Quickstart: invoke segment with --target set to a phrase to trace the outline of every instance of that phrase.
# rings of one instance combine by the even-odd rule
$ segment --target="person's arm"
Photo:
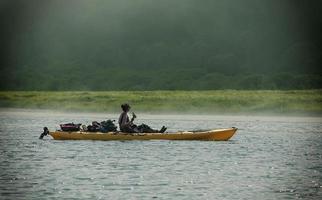
[[[132,118],[130,122],[133,123],[134,119],[137,117],[133,111],[132,116]]]
[[[119,117],[118,123],[121,128],[121,125],[123,125],[123,113],[121,113]]]

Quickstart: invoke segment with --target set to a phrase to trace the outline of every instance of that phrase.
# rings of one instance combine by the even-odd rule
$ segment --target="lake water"
[[[149,115],[138,115],[138,123],[144,122],[158,129],[163,125],[169,126],[169,131],[202,129],[209,128],[225,128],[234,126],[239,128],[236,135],[228,142],[199,141],[55,141],[49,136],[42,140],[38,139],[43,127],[47,126],[52,130],[58,128],[57,124],[71,122],[89,123],[95,120],[99,121],[118,118],[118,114],[61,113],[52,111],[26,110],[15,110],[1,109],[0,117],[0,199],[297,199],[322,199],[322,118],[304,117],[267,117],[245,116],[215,116],[187,115],[183,116]]]

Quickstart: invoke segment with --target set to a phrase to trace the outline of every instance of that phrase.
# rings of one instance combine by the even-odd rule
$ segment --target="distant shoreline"
[[[39,109],[59,111],[64,111],[108,113],[116,113],[120,112],[120,104],[126,102],[132,105],[133,111],[152,114],[192,114],[239,115],[262,115],[266,116],[275,115],[290,116],[288,115],[301,116],[322,116],[322,90],[292,90],[288,91],[272,90],[216,90],[212,91],[104,91],[100,92],[82,91],[51,92],[33,91],[0,91],[0,108]]]

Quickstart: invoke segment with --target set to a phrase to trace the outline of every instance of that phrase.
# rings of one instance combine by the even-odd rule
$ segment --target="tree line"
[[[0,90],[159,90],[164,89],[177,90],[248,89],[310,89],[321,88],[322,64],[322,14],[320,1],[284,0],[265,0],[258,2],[253,0],[235,1],[231,0],[219,1],[208,0],[202,1],[194,0],[176,1],[170,0],[156,1],[146,0],[134,1],[130,0],[92,1],[81,0],[64,2],[57,1],[43,2],[32,1],[8,1],[2,4],[7,9],[1,9],[0,18],[1,33],[0,38]]]

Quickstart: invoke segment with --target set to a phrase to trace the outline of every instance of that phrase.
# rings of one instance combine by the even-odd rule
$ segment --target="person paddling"
[[[132,117],[131,120],[129,119],[128,114],[131,108],[129,104],[125,103],[126,104],[122,104],[121,107],[123,111],[120,115],[118,122],[121,131],[127,133],[163,133],[165,132],[167,128],[164,126],[159,130],[155,130],[151,128],[147,125],[146,124],[142,124],[138,126],[133,123],[133,122],[136,117],[135,113],[132,113]]]
[[[133,112],[132,114],[132,118],[133,119],[129,120],[128,113],[129,112],[131,107],[127,104],[122,104],[121,107],[123,111],[120,116],[118,121],[119,125],[120,131],[125,132],[132,133],[139,132],[139,131],[135,129],[135,124],[133,124],[133,122],[136,117],[136,116]]]

